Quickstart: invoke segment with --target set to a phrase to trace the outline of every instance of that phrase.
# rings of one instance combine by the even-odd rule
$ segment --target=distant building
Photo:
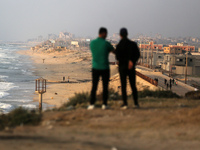
[[[119,33],[115,33],[111,36],[111,40],[114,41],[119,41],[120,39]]]
[[[73,38],[73,34],[72,34],[68,32],[60,32],[59,37],[61,39],[72,39]]]
[[[55,40],[59,37],[55,34],[48,34],[48,40],[51,39],[51,40]]]
[[[168,47],[164,47],[164,53],[169,54],[182,54],[182,53],[187,51],[190,52],[194,52],[195,50],[195,46],[185,45],[182,43],[177,43],[177,45],[169,45]]]
[[[78,47],[79,47],[78,41],[71,41],[71,45]]]
[[[186,64],[186,55],[180,54],[182,55],[174,55],[166,54],[164,57],[163,61],[162,68],[163,69],[167,71],[169,71],[176,74],[185,74]],[[200,55],[194,55],[188,54],[188,58],[187,73],[189,75],[200,75]]]
[[[198,52],[200,52],[200,46],[198,49]]]
[[[37,40],[38,42],[42,42],[44,40],[43,37],[44,36],[38,36]]]
[[[151,66],[154,68],[161,68],[161,67],[163,63],[164,55],[166,55],[162,52],[153,52],[146,50],[144,50],[140,52],[141,55],[139,61],[137,61],[141,64],[145,64],[149,66],[153,65]],[[152,60],[152,64],[151,62]]]
[[[151,42],[144,44],[139,44],[139,48],[142,49],[146,49],[159,50],[163,50],[163,44],[154,44],[154,43],[152,40]]]

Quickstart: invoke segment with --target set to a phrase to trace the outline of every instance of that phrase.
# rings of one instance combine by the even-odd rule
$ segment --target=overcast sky
[[[107,27],[110,35],[117,32],[122,27],[127,27],[129,31],[130,36],[136,35],[137,33],[150,34],[160,33],[167,37],[190,36],[200,37],[200,0],[0,0],[0,40],[26,40],[29,38],[34,38],[40,35],[46,37],[48,33],[52,33],[59,34],[60,31],[68,31],[75,34],[77,36],[96,36],[99,28],[102,26]]]

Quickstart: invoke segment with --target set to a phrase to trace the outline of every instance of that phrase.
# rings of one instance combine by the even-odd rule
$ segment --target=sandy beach
[[[39,51],[26,50],[18,52],[21,54],[30,56],[31,61],[32,60],[35,67],[34,72],[36,76],[41,77],[47,79],[47,92],[43,96],[43,102],[52,105],[56,107],[60,107],[64,103],[68,102],[69,98],[78,92],[86,92],[84,91],[90,92],[91,88],[91,53],[88,51],[66,50],[65,51],[48,53]],[[111,70],[110,87],[116,90],[120,84],[117,66],[113,65],[110,66]],[[137,86],[138,90],[142,90],[147,87],[154,90],[158,87],[153,86],[147,82],[138,77],[137,78]],[[99,85],[98,92],[102,91],[102,86],[101,82]],[[35,94],[34,101],[38,101],[38,96],[39,95]],[[128,92],[130,93],[131,91],[128,84]],[[62,83],[64,76],[66,82]],[[67,82],[69,77],[69,83]]]

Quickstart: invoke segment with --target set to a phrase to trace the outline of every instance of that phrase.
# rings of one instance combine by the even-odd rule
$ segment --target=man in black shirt
[[[126,88],[127,80],[127,76],[129,77],[129,81],[131,86],[133,96],[135,105],[137,107],[139,107],[138,101],[138,97],[136,85],[136,79],[135,68],[137,61],[138,60],[140,56],[140,52],[138,47],[136,43],[128,39],[128,32],[126,28],[122,28],[120,31],[120,35],[121,39],[119,43],[116,48],[116,59],[118,60],[119,66],[119,71],[121,84],[122,94],[124,104],[120,107],[123,109],[127,109],[128,104],[127,103],[127,97]]]

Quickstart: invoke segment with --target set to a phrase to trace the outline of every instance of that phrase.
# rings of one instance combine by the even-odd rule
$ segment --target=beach
[[[91,79],[92,81],[91,74],[91,55],[90,51],[66,50],[58,52],[54,52],[48,53],[40,51],[25,50],[17,52],[23,55],[28,55],[32,61],[34,66],[33,73],[34,71],[35,76],[41,77],[47,80],[47,92],[43,96],[43,103],[45,103],[58,107],[67,102],[68,102],[70,97],[79,92],[90,92],[91,88]],[[110,88],[117,90],[120,85],[119,77],[118,73],[118,69],[116,65],[110,65],[111,72],[110,83]],[[138,90],[142,90],[147,87],[151,89],[157,89],[156,87],[138,77],[137,78],[137,86]],[[102,92],[102,85],[100,82],[97,93]],[[38,100],[38,96],[36,93],[33,98],[36,103]],[[63,77],[65,77],[65,82],[63,82]],[[130,88],[128,88],[128,92],[131,92]],[[69,78],[69,83],[68,81]]]

